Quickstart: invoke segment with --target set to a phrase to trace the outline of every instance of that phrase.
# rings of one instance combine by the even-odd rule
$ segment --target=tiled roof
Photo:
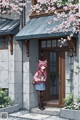
[[[0,35],[13,34],[17,34],[17,33],[19,30],[19,20],[15,20],[4,18],[0,18]],[[18,28],[17,29],[17,27],[18,27]]]
[[[47,30],[52,28],[55,27],[55,26],[60,24],[61,22],[62,21],[53,22],[50,24],[48,24],[48,21],[53,18],[53,14],[52,16],[47,16],[36,18],[30,19],[25,26],[16,36],[16,40],[24,40],[22,39],[27,40],[36,38],[40,38],[55,37],[66,36],[70,34],[72,32],[72,28],[70,26],[70,28],[66,33],[65,35],[65,32],[59,31],[61,32],[54,32],[56,33],[50,32],[50,34]],[[54,17],[56,17],[55,15]]]

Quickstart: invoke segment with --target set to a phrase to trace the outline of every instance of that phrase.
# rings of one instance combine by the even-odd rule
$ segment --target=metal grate
[[[1,112],[0,115],[0,120],[8,120],[8,112]]]

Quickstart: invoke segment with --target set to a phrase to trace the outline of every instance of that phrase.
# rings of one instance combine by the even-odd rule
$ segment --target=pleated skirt
[[[35,89],[40,91],[44,91],[45,89],[45,83],[38,83],[40,84],[35,84]]]

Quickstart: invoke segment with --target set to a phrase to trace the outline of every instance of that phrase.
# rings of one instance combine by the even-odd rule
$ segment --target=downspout
[[[22,43],[22,109],[23,107],[23,96],[24,98],[23,93],[23,40]]]

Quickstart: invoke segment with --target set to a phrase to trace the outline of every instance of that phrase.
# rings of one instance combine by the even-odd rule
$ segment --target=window
[[[52,11],[48,9],[48,7],[46,6],[46,4],[45,5],[44,4],[41,6],[41,9],[39,7],[35,11],[33,11],[30,17],[33,17],[39,15],[41,16],[42,15],[43,16],[43,15],[48,15],[48,14],[51,14],[54,13],[55,10],[55,8],[53,12],[53,8]],[[71,0],[60,0],[55,3],[55,6],[57,10],[57,12],[63,12],[64,10],[63,10],[63,7],[65,3],[70,3],[71,2]],[[37,4],[37,0],[32,0],[32,5],[36,5]],[[73,0],[72,3],[78,3],[78,0]],[[60,6],[57,6],[58,3],[62,4]],[[53,7],[52,4],[50,6]],[[48,9],[48,10],[47,9]]]
[[[61,42],[57,40],[42,40],[41,43],[41,48],[47,48],[60,47],[61,46]],[[66,41],[63,46],[64,48],[66,46],[67,48],[68,45]]]
[[[72,1],[72,0],[59,0],[58,2],[62,3],[61,2],[63,3],[70,2]],[[37,4],[37,0],[32,0],[32,5],[36,5]],[[73,1],[73,4],[74,3],[78,3],[79,0],[73,0]]]
[[[0,49],[8,49],[8,40],[4,39],[0,39]]]
[[[6,96],[9,96],[9,89],[7,88],[0,88],[5,92]]]

